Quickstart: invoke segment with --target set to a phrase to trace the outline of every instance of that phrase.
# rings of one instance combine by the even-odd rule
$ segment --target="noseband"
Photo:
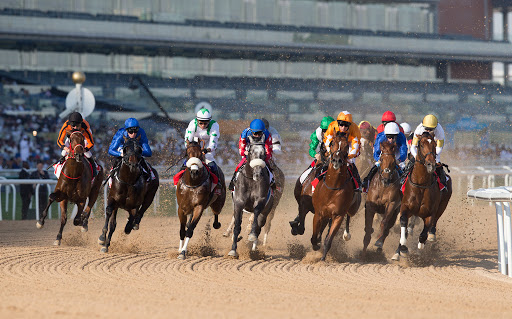
[[[386,168],[382,169],[382,166],[379,166],[379,174],[383,183],[386,184],[396,183],[399,179],[397,174],[396,174],[397,178],[393,181],[393,175],[395,175],[396,171],[396,162],[392,169],[388,168]],[[387,178],[385,178],[382,174],[382,173],[391,174],[391,177]],[[395,155],[396,154],[388,153],[381,153],[381,155],[389,155],[394,157]]]

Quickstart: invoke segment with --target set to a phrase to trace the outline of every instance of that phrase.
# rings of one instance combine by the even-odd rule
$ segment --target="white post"
[[[512,236],[511,221],[511,217],[510,202],[503,202],[504,210],[504,232],[505,238],[504,238],[506,250],[506,259],[508,274],[511,278],[512,276]]]
[[[13,211],[12,220],[15,220],[16,208],[16,186],[14,184],[10,184],[11,187],[13,191],[13,203],[12,207]]]
[[[42,184],[37,184],[35,188],[35,199],[36,205],[35,209],[36,213],[36,220],[38,220],[40,219],[39,204],[39,193],[40,185]]]
[[[496,209],[497,224],[498,246],[498,268],[501,273],[506,275],[507,269],[506,271],[505,263],[506,265],[505,258],[504,236],[503,213],[502,202],[497,202],[495,203]]]

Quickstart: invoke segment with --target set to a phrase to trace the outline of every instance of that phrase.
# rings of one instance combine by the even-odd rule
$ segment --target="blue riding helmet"
[[[265,130],[265,126],[264,122],[260,119],[255,119],[250,123],[250,127],[251,131],[256,132],[262,132]]]
[[[128,118],[125,122],[125,129],[127,129],[133,127],[139,127],[139,122],[134,118]]]

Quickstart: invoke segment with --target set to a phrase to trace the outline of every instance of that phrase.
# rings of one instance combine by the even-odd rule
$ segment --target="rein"
[[[393,182],[393,179],[391,178],[387,179],[390,181],[386,184],[390,185],[395,184],[400,180],[399,175],[396,169],[396,164],[395,167],[393,170],[393,172],[390,172],[389,173],[393,174],[390,176],[396,176],[396,178]],[[379,175],[381,178],[383,184],[386,185],[384,175],[383,177],[382,172],[383,174],[382,166],[379,166]],[[389,155],[395,157],[395,154],[389,153],[381,153],[381,155]],[[388,172],[384,172],[384,173],[388,173]],[[384,170],[386,170],[385,168]],[[395,174],[396,173],[398,174]]]

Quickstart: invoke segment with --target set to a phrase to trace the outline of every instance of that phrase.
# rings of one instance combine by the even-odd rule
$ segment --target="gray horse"
[[[243,210],[254,213],[254,218],[248,240],[253,243],[252,250],[256,250],[259,235],[263,226],[265,225],[267,217],[272,208],[274,199],[271,191],[270,182],[270,174],[267,168],[264,160],[266,155],[265,153],[264,134],[260,139],[249,135],[249,149],[247,157],[247,162],[244,166],[240,168],[235,184],[235,188],[232,194],[233,200],[235,224],[233,234],[233,240],[232,249],[227,255],[233,257],[238,257],[237,248],[238,237],[241,231],[242,215]]]

